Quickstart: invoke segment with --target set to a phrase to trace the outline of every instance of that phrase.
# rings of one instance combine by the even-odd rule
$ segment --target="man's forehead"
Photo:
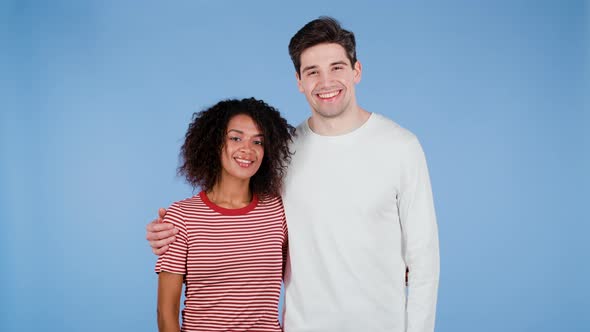
[[[331,44],[319,44],[311,47],[303,51],[301,55],[301,59],[302,66],[306,62],[310,62],[309,65],[313,65],[313,62],[333,62],[344,61],[348,62],[347,55],[345,49],[341,45],[335,44],[329,43]]]

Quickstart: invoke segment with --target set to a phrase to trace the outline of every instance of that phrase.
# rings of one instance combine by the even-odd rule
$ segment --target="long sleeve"
[[[400,182],[401,188],[398,199],[400,220],[402,225],[404,258],[409,269],[408,284],[408,296],[406,310],[407,332],[434,332],[439,274],[439,251],[438,232],[430,181],[425,156],[418,140],[414,136],[408,145],[407,153],[404,157]]]

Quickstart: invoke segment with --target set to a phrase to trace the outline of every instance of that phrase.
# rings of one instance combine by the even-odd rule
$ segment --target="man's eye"
[[[313,76],[317,74],[317,71],[308,71],[307,76]]]
[[[336,70],[341,70],[344,68],[341,66],[337,66],[332,69]]]

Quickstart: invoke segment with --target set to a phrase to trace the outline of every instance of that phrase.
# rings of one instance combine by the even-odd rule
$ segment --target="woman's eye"
[[[239,137],[231,136],[229,139],[233,141],[239,142],[241,139]]]
[[[254,144],[259,145],[263,145],[263,142],[259,140],[255,141],[254,140]]]

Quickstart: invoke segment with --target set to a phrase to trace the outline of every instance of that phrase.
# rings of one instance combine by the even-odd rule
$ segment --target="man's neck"
[[[311,116],[308,120],[308,124],[311,130],[318,135],[327,136],[335,136],[347,134],[362,126],[370,117],[370,113],[358,106],[353,112],[349,112],[332,118],[327,117],[323,117],[313,111]]]

